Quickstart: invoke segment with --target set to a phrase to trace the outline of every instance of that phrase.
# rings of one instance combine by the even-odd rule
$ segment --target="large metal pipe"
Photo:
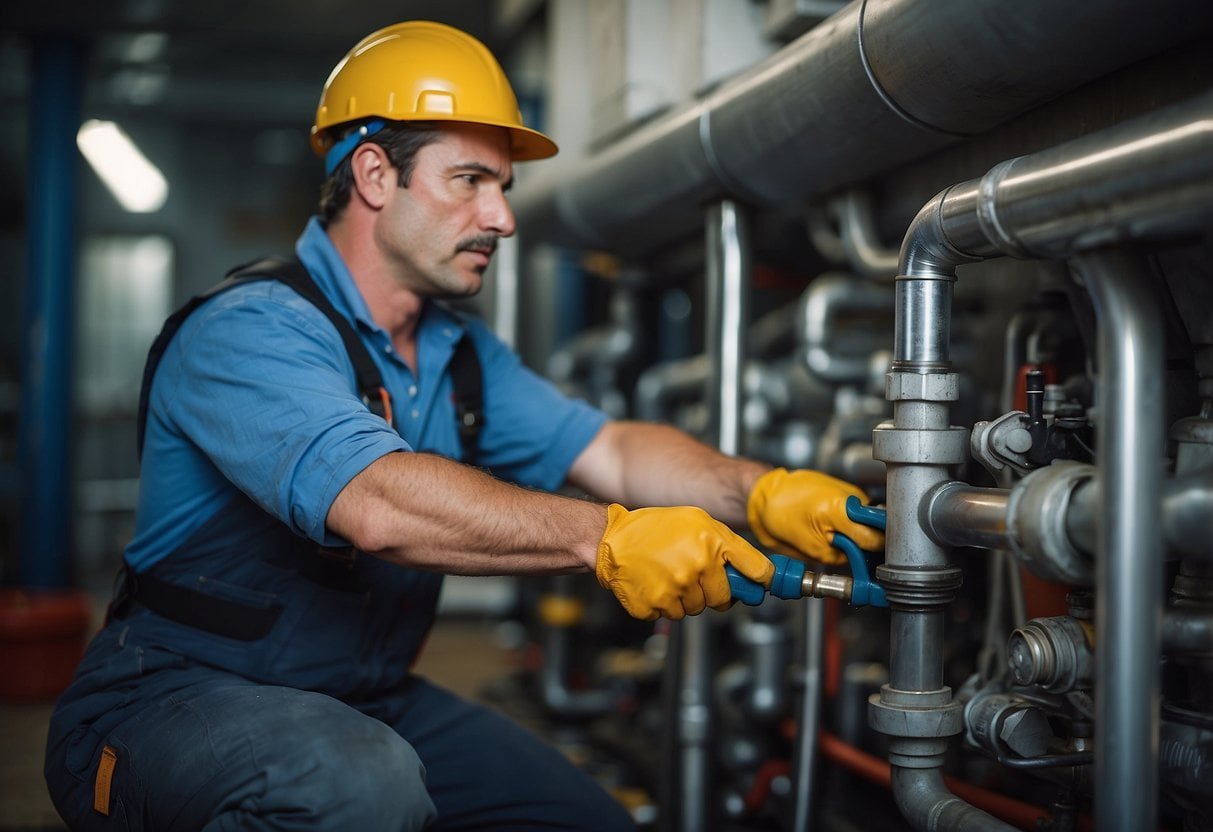
[[[628,253],[646,252],[694,230],[702,204],[728,193],[756,204],[800,202],[864,180],[971,135],[980,134],[1018,114],[1113,71],[1213,31],[1213,14],[1190,0],[1120,0],[1061,4],[1048,0],[1020,0],[1011,11],[1002,0],[857,0],[766,60],[585,159],[529,176],[512,199],[520,223],[534,239]]]
[[[995,256],[1058,257],[1085,252],[1075,260],[1095,303],[1099,327],[1100,501],[1110,526],[1100,541],[1097,641],[1119,647],[1101,652],[1096,681],[1099,693],[1096,820],[1102,829],[1142,829],[1156,823],[1157,679],[1161,538],[1158,528],[1161,475],[1161,439],[1162,332],[1157,310],[1135,275],[1126,273],[1126,255],[1086,250],[1120,241],[1163,238],[1199,230],[1213,210],[1213,95],[1206,95],[1061,146],[1000,164],[984,177],[947,188],[920,210],[903,242],[898,280],[894,362],[887,395],[895,404],[894,423],[874,432],[874,446],[890,468],[889,530],[883,578],[893,580],[893,654],[922,655],[935,648],[918,643],[920,638],[939,638],[920,627],[897,624],[896,616],[922,616],[906,603],[927,597],[929,569],[943,575],[944,554],[922,529],[916,512],[937,479],[940,461],[947,461],[947,402],[955,398],[948,353],[951,288],[959,264]],[[931,757],[909,744],[915,730],[929,743],[949,732],[910,724],[903,700],[916,691],[891,679],[891,689],[872,704],[873,727],[891,734],[891,762],[913,750],[915,767],[932,770]],[[935,787],[920,793],[908,783],[898,800],[919,818],[925,801],[939,802]],[[940,721],[952,719],[942,695],[937,711]],[[896,469],[901,487],[892,487]]]

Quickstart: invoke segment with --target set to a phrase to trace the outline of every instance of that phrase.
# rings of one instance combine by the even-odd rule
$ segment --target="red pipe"
[[[1038,832],[1040,819],[1049,820],[1049,814],[1041,808],[995,793],[958,779],[945,776],[945,782],[952,792],[972,805],[1018,827],[1026,832]],[[889,763],[852,746],[824,730],[819,736],[819,749],[826,758],[871,781],[891,788],[891,767]],[[1089,832],[1094,828],[1090,818],[1085,816],[1080,819],[1080,829]]]

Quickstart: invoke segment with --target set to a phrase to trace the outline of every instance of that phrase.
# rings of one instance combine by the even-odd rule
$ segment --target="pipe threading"
[[[883,564],[875,569],[878,582],[883,586],[891,607],[904,611],[930,611],[950,604],[963,582],[962,571],[959,567],[925,568],[902,567]]]

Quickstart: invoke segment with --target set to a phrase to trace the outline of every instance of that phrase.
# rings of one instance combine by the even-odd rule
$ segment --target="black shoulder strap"
[[[289,286],[319,309],[332,323],[341,337],[354,368],[359,395],[367,407],[396,428],[389,395],[377,366],[352,326],[330,303],[297,258],[289,259],[267,258],[237,267],[229,272],[224,280],[188,301],[168,318],[150,349],[142,380],[137,421],[137,446],[140,456],[143,449],[151,384],[167,346],[187,317],[205,301],[237,285],[254,280],[276,279]],[[464,460],[470,462],[475,458],[483,417],[480,364],[470,337],[466,334],[457,345],[452,365],[455,406]]]
[[[479,437],[484,425],[482,370],[471,336],[465,333],[456,345],[450,364],[456,417],[463,453],[463,461],[472,463],[478,453]]]

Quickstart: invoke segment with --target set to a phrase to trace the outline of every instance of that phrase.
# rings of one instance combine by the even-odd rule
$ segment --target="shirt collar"
[[[358,289],[348,269],[317,216],[312,216],[296,243],[296,253],[324,294],[341,313],[369,329],[378,332],[380,328],[373,320],[365,300]],[[425,300],[418,333],[424,328],[438,335],[437,342],[452,344],[463,334],[464,324],[459,315],[440,304]]]

